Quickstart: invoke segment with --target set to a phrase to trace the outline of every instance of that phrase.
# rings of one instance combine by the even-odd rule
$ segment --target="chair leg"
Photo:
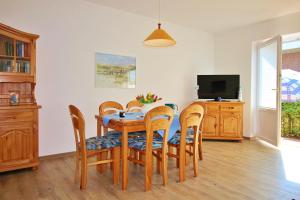
[[[145,175],[144,179],[145,185],[145,190],[147,191],[151,190],[152,184],[152,153],[146,153],[145,158]]]
[[[102,173],[102,166],[100,165],[96,165],[96,170],[100,173]],[[102,156],[100,152],[97,156],[97,161],[98,161],[102,160]]]
[[[143,162],[143,155],[140,151],[139,154],[138,160],[142,162]]]
[[[75,179],[74,180],[75,184],[78,183],[80,173],[79,169],[80,171],[80,156],[78,151],[76,151],[76,155],[75,160],[76,158],[75,163]]]
[[[168,166],[167,163],[167,153],[165,148],[162,152],[160,158],[161,156],[161,167],[162,171],[163,185],[166,185],[168,181],[167,166]]]
[[[134,151],[134,155],[133,155],[135,160],[139,160],[139,152],[138,151]],[[134,162],[135,166],[137,163]]]
[[[97,165],[96,167],[98,172],[101,173],[103,173],[103,166],[101,165]],[[103,156],[102,153],[104,152],[100,152],[97,156],[97,160],[99,161],[103,160]]]
[[[129,157],[134,160],[137,160],[138,154],[138,152],[133,149],[129,149]],[[135,165],[137,165],[137,163],[135,162],[132,163]]]
[[[179,147],[176,147],[176,157],[177,155],[176,162],[176,167],[179,168],[179,153],[180,155],[179,151]]]
[[[202,160],[203,160],[203,154],[202,143],[203,145],[202,140],[202,134],[200,134],[199,137],[199,143],[198,147],[199,153],[199,159]]]
[[[156,158],[157,172],[159,174],[161,174],[161,161],[160,160],[161,156],[161,152],[159,151],[157,151],[157,160]]]
[[[103,131],[104,127],[102,125],[101,119],[97,124],[97,136],[103,136]],[[100,173],[104,172],[103,171],[103,169],[101,165],[96,165],[96,170]],[[102,159],[101,154],[100,152],[97,156],[97,161],[103,160]]]
[[[80,189],[84,190],[85,188],[86,190],[87,184],[87,159],[86,157],[82,157],[81,162],[81,178]]]
[[[181,182],[185,180],[185,176],[186,160],[185,162],[186,158],[186,146],[184,145],[182,145],[182,148],[179,148],[179,182]]]
[[[168,146],[168,153],[173,154],[173,147],[169,145]]]
[[[105,151],[101,153],[101,160],[107,160],[108,158],[108,151]],[[107,165],[108,164],[101,164],[103,165],[99,165],[101,166],[100,171],[100,173],[104,173],[106,171]]]
[[[115,149],[114,147],[112,151],[113,159],[113,181],[114,185],[118,185],[119,181],[120,169],[120,147],[115,147]]]
[[[113,148],[111,151],[110,149],[110,154],[112,161],[114,158],[114,154],[113,150],[114,152]],[[113,170],[114,166],[114,163],[110,163],[109,166],[110,164],[110,170]]]
[[[189,153],[186,153],[185,161],[186,167],[189,163],[190,155]],[[192,151],[192,147],[189,145],[187,146],[186,147],[186,148],[188,151]]]
[[[198,163],[199,159],[199,154],[198,156],[199,150],[198,152],[199,148],[198,143],[196,142],[194,142],[193,151],[193,158],[194,172],[194,176],[197,177],[198,175],[199,167]]]

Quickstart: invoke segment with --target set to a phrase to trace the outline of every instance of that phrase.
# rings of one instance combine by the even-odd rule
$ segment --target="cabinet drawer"
[[[1,123],[6,122],[10,122],[27,121],[32,121],[34,118],[34,112],[30,110],[23,111],[21,110],[19,111],[0,111],[0,121]]]
[[[220,107],[219,105],[207,105],[206,108],[206,112],[209,113],[214,112],[214,113],[219,111]]]
[[[222,105],[221,107],[221,111],[225,111],[238,112],[242,110],[242,107],[241,106],[227,105]]]

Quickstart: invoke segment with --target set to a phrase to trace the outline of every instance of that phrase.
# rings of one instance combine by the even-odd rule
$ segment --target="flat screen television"
[[[212,99],[216,100],[229,99],[238,99],[238,94],[240,86],[240,75],[198,75],[197,77],[198,93],[198,98],[201,99]]]

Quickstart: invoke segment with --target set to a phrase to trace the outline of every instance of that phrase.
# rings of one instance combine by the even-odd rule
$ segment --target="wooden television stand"
[[[205,108],[205,113],[202,126],[202,133],[203,139],[229,140],[234,140],[243,141],[243,108],[244,102],[224,101],[196,101],[194,102],[201,105]]]

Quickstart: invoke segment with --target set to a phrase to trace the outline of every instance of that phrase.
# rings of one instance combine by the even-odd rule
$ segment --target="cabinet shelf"
[[[13,60],[14,58],[14,56],[0,55],[0,59],[8,59]]]
[[[24,82],[35,83],[35,76],[31,74],[16,72],[0,72],[0,83],[5,83],[9,82],[14,83],[20,83]]]
[[[0,55],[0,59],[6,59],[13,60],[15,57],[15,56]],[[24,60],[29,61],[32,59],[29,57],[16,57],[17,61],[18,60]]]
[[[19,60],[23,60],[30,61],[30,57],[18,57],[15,59]]]

